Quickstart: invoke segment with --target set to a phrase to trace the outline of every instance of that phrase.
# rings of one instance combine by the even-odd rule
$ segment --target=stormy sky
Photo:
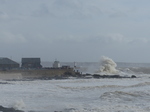
[[[56,59],[62,62],[71,62],[75,61],[90,62],[95,62],[99,61],[101,56],[106,56],[112,59],[117,62],[150,62],[150,54],[149,50],[150,46],[150,10],[149,3],[150,5],[150,0],[0,0],[0,57],[7,57],[12,59],[16,61],[21,61],[21,57],[40,57],[42,61],[53,61]]]

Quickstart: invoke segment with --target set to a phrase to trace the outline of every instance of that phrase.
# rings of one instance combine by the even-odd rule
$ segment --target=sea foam
[[[13,103],[13,108],[17,110],[20,110],[25,108],[25,104],[22,99],[20,100],[15,101],[14,105]]]

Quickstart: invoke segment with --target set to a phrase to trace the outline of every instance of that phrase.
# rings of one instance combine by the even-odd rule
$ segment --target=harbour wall
[[[18,79],[31,78],[35,78],[46,77],[50,77],[63,76],[67,74],[67,75],[69,74],[74,75],[75,73],[73,69],[71,68],[67,69],[38,69],[22,70],[23,69],[19,70],[12,70],[0,71],[0,79]]]

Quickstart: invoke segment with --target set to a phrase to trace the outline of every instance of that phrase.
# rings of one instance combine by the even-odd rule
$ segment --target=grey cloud
[[[113,18],[122,17],[127,17],[127,14],[123,12],[117,11],[119,12],[114,12],[114,13],[109,15],[109,17]]]
[[[9,17],[7,13],[0,11],[0,19],[7,19]]]
[[[90,1],[86,2],[79,0],[50,0],[52,1],[46,0],[37,0],[33,1],[27,0],[23,2],[24,1],[15,0],[15,2],[9,1],[7,1],[7,6],[9,6],[9,11],[4,5],[0,4],[6,10],[8,14],[14,17],[21,16],[25,16],[30,17],[28,16],[41,17],[49,17],[64,18],[68,18],[73,19],[71,18],[78,19],[86,19],[101,15],[102,13],[102,12],[99,6],[96,5]]]
[[[85,19],[90,18],[94,16],[100,15],[101,13],[101,12],[100,8],[95,5],[91,5],[91,4],[87,2],[87,3],[82,2],[84,1],[78,0],[55,0],[53,4],[52,5],[52,9],[54,10],[51,10],[52,13],[58,17],[63,17],[78,19]]]
[[[91,36],[87,39],[88,41],[94,43],[92,44],[99,43],[102,45],[106,44],[105,45],[107,44],[108,45],[114,44],[118,44],[127,43],[128,39],[127,41],[127,37],[126,39],[122,34],[116,33],[112,34],[107,34],[103,35]]]
[[[129,8],[130,9],[122,8],[109,8],[111,9],[107,9],[106,12],[107,15],[112,18],[125,17],[127,17],[130,12],[131,9]]]
[[[6,0],[0,0],[0,4],[5,4],[6,2]]]
[[[63,59],[68,61],[68,56],[72,62],[72,57],[78,57],[77,60],[81,60],[84,58],[87,62],[89,58],[91,61],[95,61],[95,59],[101,55],[106,54],[112,55],[123,59],[127,59],[126,55],[130,50],[131,47],[134,52],[134,48],[138,49],[141,47],[148,49],[150,41],[149,37],[150,33],[148,29],[150,25],[149,20],[144,17],[149,16],[149,12],[148,1],[146,3],[139,0],[136,2],[132,2],[132,5],[128,4],[125,4],[125,2],[131,3],[131,0],[113,0],[73,0],[0,0],[0,45],[3,50],[3,54],[5,51],[9,51],[6,56],[10,56],[13,52],[15,56],[19,51],[21,56],[22,54],[31,55],[40,55],[46,60],[50,59],[53,54],[53,57],[58,56]],[[120,56],[120,52],[125,55]],[[70,55],[66,54],[69,50]],[[140,7],[139,7],[141,3],[144,4]],[[7,46],[6,50],[3,46]],[[95,58],[92,58],[94,53]],[[134,21],[138,19],[140,21]],[[138,50],[135,51],[138,52]]]
[[[45,4],[41,4],[37,10],[33,11],[31,15],[35,16],[36,17],[41,17],[50,16],[54,16],[54,14],[52,14],[49,10],[48,6]]]
[[[80,1],[78,0],[55,0],[53,4],[57,9],[61,10],[66,9],[64,10],[69,9],[73,9],[71,8],[76,9],[82,8],[82,5]]]
[[[74,0],[55,0],[55,1],[52,6],[53,9],[52,12],[53,13],[58,17],[66,17],[64,18],[68,17],[67,18],[71,17],[75,18],[73,17],[84,17],[83,13],[82,12],[82,7],[83,7],[81,3],[77,0],[76,1]]]
[[[131,40],[128,44],[128,45],[133,46],[140,46],[143,45],[141,46],[145,45],[143,46],[148,45],[150,44],[150,39],[146,38],[135,38]]]
[[[2,31],[0,33],[0,41],[1,39],[0,43],[11,44],[18,43],[22,43],[26,42],[26,39],[22,36],[24,35],[18,34],[14,34],[10,32]]]
[[[79,8],[77,2],[75,2],[79,0],[73,1],[75,0],[54,0],[50,2],[49,1],[46,5],[46,2],[40,2],[40,3],[37,7],[37,9],[32,12],[32,15],[36,17],[40,17],[44,16],[55,17],[59,18],[60,17],[68,17],[73,13],[77,11],[78,11]]]

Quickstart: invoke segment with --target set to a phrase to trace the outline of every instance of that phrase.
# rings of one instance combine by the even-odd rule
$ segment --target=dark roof
[[[40,63],[40,61],[41,63],[40,58],[22,58],[22,63],[30,63],[28,62],[33,63]]]
[[[0,58],[0,64],[18,64],[18,63],[8,58]]]

